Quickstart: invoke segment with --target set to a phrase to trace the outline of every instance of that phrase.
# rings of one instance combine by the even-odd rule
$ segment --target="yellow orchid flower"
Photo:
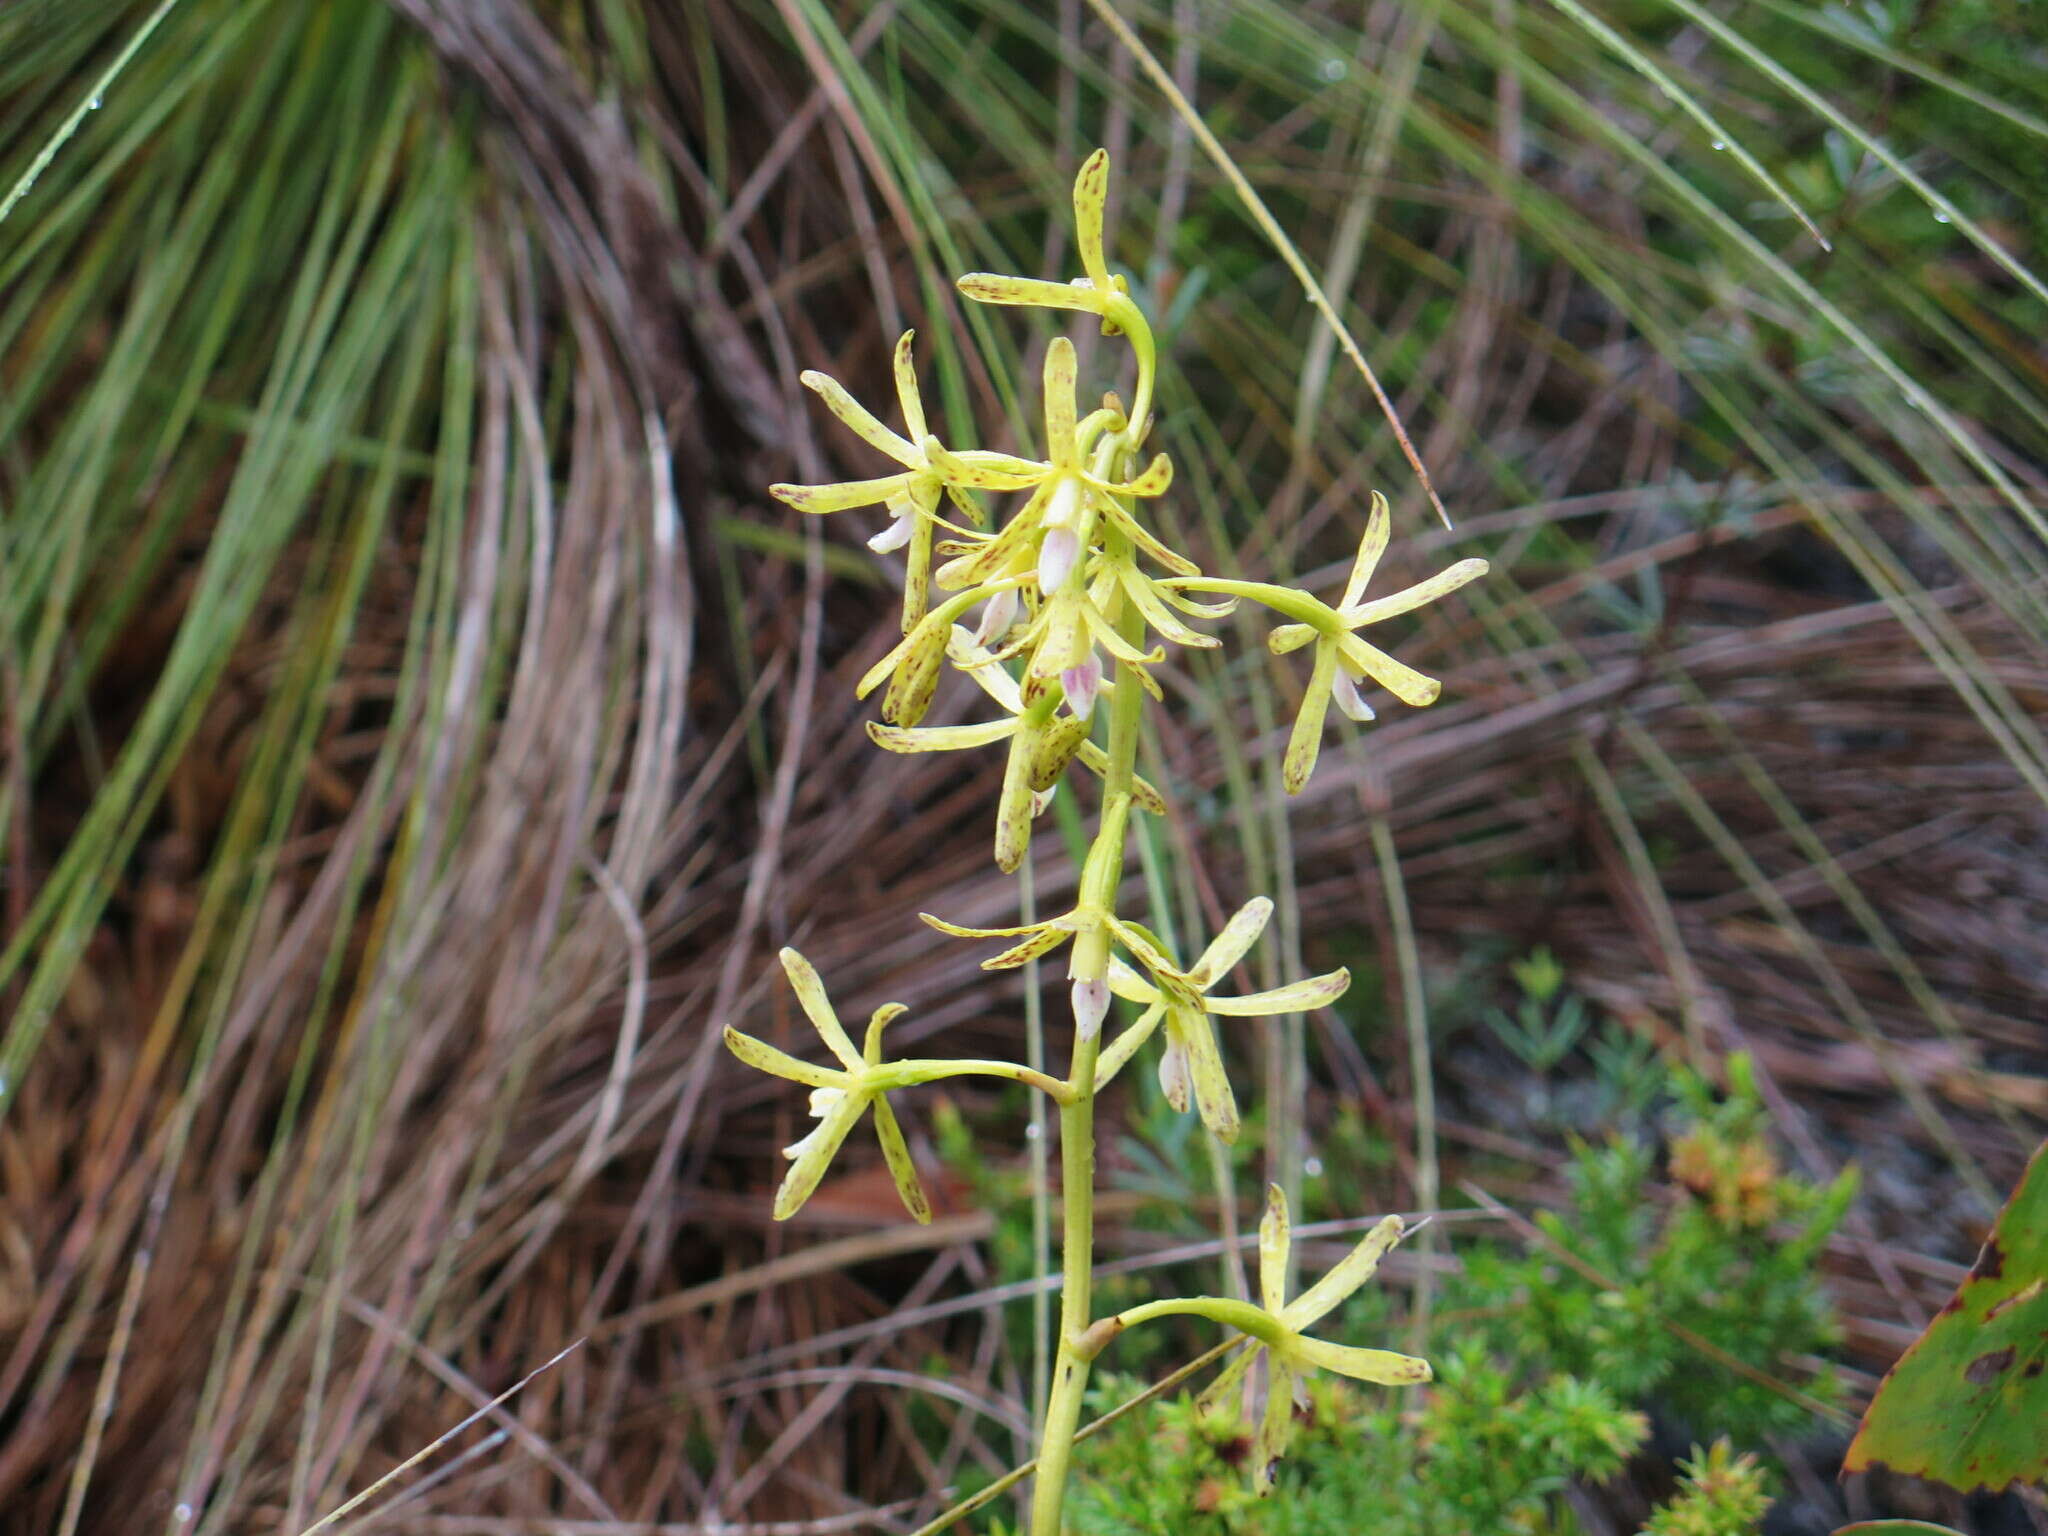
[[[1159,1081],[1171,1105],[1183,1113],[1189,1108],[1190,1092],[1205,1124],[1224,1142],[1234,1142],[1240,1127],[1238,1111],[1210,1021],[1210,1016],[1255,1017],[1304,1012],[1333,1003],[1348,988],[1349,972],[1343,968],[1274,989],[1238,996],[1212,997],[1209,991],[1231,972],[1265,928],[1274,910],[1270,898],[1258,897],[1242,906],[1187,972],[1148,981],[1116,957],[1110,961],[1106,983],[1117,996],[1146,1005],[1138,1020],[1101,1051],[1094,1081],[1099,1092],[1164,1020],[1168,1042],[1159,1066]]]
[[[902,1004],[886,1003],[871,1015],[862,1052],[856,1052],[813,966],[793,948],[783,948],[778,957],[803,1010],[841,1067],[836,1069],[797,1058],[727,1025],[723,1041],[734,1056],[757,1070],[811,1087],[809,1111],[821,1123],[783,1152],[793,1162],[776,1197],[773,1213],[777,1221],[792,1217],[815,1190],[831,1160],[863,1113],[871,1106],[883,1155],[908,1212],[921,1223],[932,1217],[901,1130],[886,1097],[889,1091],[952,1077],[983,1076],[1019,1082],[1044,1092],[1062,1105],[1073,1098],[1069,1086],[1036,1070],[1013,1062],[972,1059],[905,1059],[884,1063],[880,1054],[884,1027],[907,1011]]]
[[[1282,655],[1312,641],[1316,646],[1310,677],[1283,762],[1283,782],[1291,794],[1304,788],[1316,762],[1328,705],[1333,697],[1348,718],[1361,722],[1374,719],[1374,711],[1357,690],[1359,681],[1369,677],[1410,706],[1428,706],[1440,695],[1442,685],[1359,638],[1355,630],[1416,609],[1484,575],[1490,567],[1484,558],[1463,559],[1434,576],[1381,599],[1365,602],[1362,594],[1390,540],[1390,516],[1386,497],[1374,491],[1367,526],[1339,605],[1312,622],[1283,625],[1269,634],[1269,649]]]
[[[936,464],[933,454],[939,443],[928,431],[912,357],[913,330],[899,337],[891,367],[908,436],[890,430],[831,377],[811,369],[800,374],[801,382],[818,394],[834,415],[867,443],[905,467],[902,473],[876,479],[819,485],[774,484],[769,493],[802,511],[822,514],[881,503],[890,512],[891,523],[867,542],[879,554],[908,546],[902,628],[907,634],[924,615],[930,581],[933,533],[942,492],[972,525],[986,521],[979,507]],[[978,454],[952,455],[954,464],[971,469]]]
[[[871,1015],[863,1051],[857,1052],[835,1012],[816,970],[793,948],[783,948],[779,957],[802,1009],[843,1069],[837,1070],[802,1060],[728,1026],[723,1033],[726,1046],[737,1058],[759,1070],[812,1087],[808,1110],[820,1123],[783,1152],[793,1162],[778,1192],[772,1213],[777,1221],[794,1215],[815,1190],[833,1156],[868,1108],[873,1107],[877,1138],[906,1209],[917,1222],[930,1222],[931,1212],[901,1130],[882,1089],[901,1083],[880,1081],[882,1033],[887,1024],[907,1011],[902,1004],[885,1004]]]
[[[1289,1213],[1284,1193],[1277,1184],[1269,1186],[1268,1209],[1260,1224],[1259,1267],[1262,1310],[1278,1327],[1254,1336],[1255,1342],[1226,1368],[1199,1400],[1204,1409],[1222,1408],[1241,1385],[1254,1360],[1263,1353],[1268,1359],[1267,1398],[1255,1440],[1251,1467],[1255,1489],[1263,1496],[1273,1489],[1277,1464],[1285,1453],[1293,1429],[1295,1407],[1306,1404],[1301,1380],[1308,1371],[1322,1368],[1353,1379],[1384,1385],[1415,1385],[1429,1382],[1434,1374],[1427,1360],[1389,1351],[1334,1344],[1307,1337],[1305,1331],[1358,1290],[1375,1272],[1381,1259],[1405,1234],[1401,1217],[1388,1216],[1375,1225],[1337,1265],[1290,1303],[1284,1296],[1291,1244]]]

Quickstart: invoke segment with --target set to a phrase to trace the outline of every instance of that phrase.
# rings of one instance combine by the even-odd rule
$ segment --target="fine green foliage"
[[[883,1060],[882,1029],[905,1009],[884,1004],[856,1052],[813,967],[791,948],[780,959],[801,1006],[839,1068],[803,1061],[728,1026],[726,1046],[751,1067],[810,1087],[815,1129],[783,1150],[792,1163],[773,1206],[778,1221],[802,1208],[853,1126],[869,1112],[904,1207],[921,1223],[932,1217],[887,1092],[955,1076],[1006,1078],[1041,1090],[1061,1111],[1063,1225],[1061,1318],[1031,1503],[1034,1536],[1059,1536],[1067,1476],[1091,1362],[1126,1329],[1160,1318],[1194,1315],[1239,1331],[1251,1342],[1203,1398],[1213,1412],[1256,1419],[1248,1461],[1253,1489],[1270,1493],[1315,1371],[1391,1386],[1428,1382],[1430,1364],[1409,1355],[1336,1343],[1308,1332],[1360,1288],[1405,1231],[1399,1216],[1384,1217],[1325,1275],[1297,1293],[1286,1192],[1273,1183],[1260,1227],[1258,1304],[1228,1296],[1171,1297],[1097,1318],[1093,1296],[1095,1099],[1156,1035],[1160,1088],[1177,1112],[1191,1108],[1219,1143],[1237,1140],[1241,1115],[1218,1042],[1217,1021],[1295,1015],[1333,1003],[1350,983],[1345,969],[1246,994],[1219,993],[1274,915],[1269,897],[1246,901],[1191,964],[1153,927],[1129,918],[1123,875],[1134,812],[1163,815],[1163,796],[1134,772],[1148,699],[1165,701],[1155,673],[1173,648],[1214,651],[1222,642],[1188,623],[1226,619],[1243,601],[1285,620],[1267,638],[1275,656],[1312,646],[1312,664],[1283,760],[1287,791],[1303,790],[1316,763],[1331,702],[1355,722],[1375,718],[1360,686],[1370,681],[1411,707],[1434,703],[1441,685],[1360,638],[1358,630],[1424,607],[1487,574],[1487,561],[1471,557],[1401,591],[1368,600],[1367,588],[1392,540],[1390,505],[1376,492],[1340,599],[1333,605],[1295,587],[1210,576],[1156,533],[1157,503],[1174,483],[1171,458],[1147,451],[1160,361],[1149,319],[1104,255],[1109,156],[1099,149],[1082,163],[1071,194],[1081,275],[1066,283],[978,272],[959,278],[959,292],[978,303],[1084,314],[1129,344],[1135,374],[1129,406],[1114,392],[1083,412],[1077,348],[1064,334],[1048,343],[1042,371],[1043,460],[945,445],[929,428],[908,331],[892,353],[900,435],[825,375],[801,377],[846,427],[897,466],[885,477],[820,485],[774,484],[771,493],[806,514],[883,507],[889,519],[869,548],[906,553],[900,641],[861,677],[857,697],[884,688],[872,741],[893,754],[947,752],[1004,744],[1008,757],[994,817],[993,860],[1007,873],[1024,865],[1036,820],[1076,764],[1101,780],[1096,820],[1071,910],[1050,919],[976,928],[923,913],[930,927],[959,939],[1007,941],[983,969],[1014,970],[1065,951],[1074,1027],[1069,1071],[1060,1079],[1011,1061]],[[923,726],[949,665],[998,707],[993,721]],[[1137,1017],[1105,1044],[1113,996],[1137,1006]],[[1028,492],[1005,516],[991,517],[983,496]],[[1093,744],[1100,698],[1109,701],[1107,743]]]
[[[1563,1490],[1607,1478],[1643,1447],[1651,1408],[1716,1439],[1681,1465],[1681,1489],[1645,1527],[1652,1536],[1749,1536],[1770,1501],[1765,1470],[1738,1445],[1811,1422],[1812,1406],[1837,1394],[1832,1377],[1804,1380],[1797,1392],[1758,1380],[1786,1372],[1783,1355],[1813,1352],[1831,1337],[1831,1317],[1815,1270],[1819,1237],[1839,1214],[1840,1189],[1823,1192],[1775,1173],[1770,1182],[1778,1207],[1767,1222],[1727,1217],[1675,1167],[1683,1192],[1676,1208],[1659,1210],[1653,1153],[1619,1140],[1575,1149],[1570,1210],[1542,1218],[1542,1234],[1581,1263],[1611,1265],[1615,1286],[1601,1285],[1549,1252],[1522,1254],[1492,1243],[1460,1245],[1461,1271],[1443,1286],[1428,1346],[1437,1377],[1422,1404],[1362,1401],[1345,1389],[1313,1392],[1297,1426],[1295,1465],[1279,1474],[1288,1497],[1264,1506],[1239,1489],[1233,1473],[1254,1448],[1242,1429],[1186,1400],[1167,1411],[1164,1424],[1133,1425],[1104,1437],[1085,1452],[1076,1512],[1080,1530],[1099,1536],[1180,1531],[1335,1536],[1357,1530],[1362,1509],[1389,1533],[1570,1533],[1582,1529]],[[1734,1094],[1723,1100],[1681,1074],[1674,1114],[1674,1166],[1705,1141],[1762,1136],[1752,1092],[1738,1067]],[[1376,1323],[1386,1314],[1383,1294],[1356,1299],[1350,1309]],[[1105,1405],[1128,1392],[1128,1383],[1104,1388]]]
[[[1833,1314],[1813,1268],[1821,1245],[1841,1219],[1857,1185],[1851,1172],[1824,1188],[1779,1172],[1764,1135],[1761,1109],[1736,1057],[1731,1095],[1720,1102],[1690,1073],[1675,1076],[1686,1126],[1673,1145],[1670,1168],[1682,1191],[1662,1212],[1643,1195],[1657,1171],[1654,1149],[1621,1138],[1576,1146],[1570,1174],[1570,1211],[1536,1217],[1550,1249],[1526,1253],[1476,1244],[1445,1303],[1481,1314],[1475,1326],[1497,1351],[1533,1358],[1553,1369],[1599,1382],[1630,1403],[1655,1401],[1696,1434],[1727,1434],[1742,1446],[1810,1424],[1814,1405],[1834,1402],[1840,1386],[1828,1368],[1789,1393],[1783,1384],[1794,1360],[1812,1356],[1834,1340]]]
[[[1768,1476],[1752,1454],[1735,1454],[1727,1440],[1721,1438],[1705,1451],[1695,1447],[1692,1459],[1680,1463],[1682,1473],[1680,1493],[1658,1510],[1643,1528],[1643,1536],[1752,1536],[1771,1501]]]
[[[1883,1467],[1941,1481],[1964,1491],[2048,1480],[2048,1144],[2043,1144],[2001,1214],[1971,1272],[1945,1307],[1885,1377],[1848,1452],[1845,1465],[1855,1472]]]
[[[1617,1471],[1646,1435],[1645,1421],[1595,1384],[1561,1377],[1517,1391],[1505,1373],[1462,1349],[1445,1356],[1426,1406],[1412,1425],[1395,1405],[1372,1403],[1342,1383],[1318,1382],[1298,1413],[1296,1454],[1281,1476],[1284,1497],[1262,1502],[1243,1486],[1241,1468],[1253,1447],[1240,1428],[1185,1402],[1162,1409],[1155,1421],[1112,1437],[1090,1456],[1074,1501],[1074,1529],[1084,1536],[1336,1536],[1358,1531],[1367,1511],[1374,1536],[1471,1536],[1561,1530],[1561,1491],[1573,1478],[1600,1481]],[[1129,1395],[1135,1383],[1110,1377],[1100,1391],[1104,1405]]]

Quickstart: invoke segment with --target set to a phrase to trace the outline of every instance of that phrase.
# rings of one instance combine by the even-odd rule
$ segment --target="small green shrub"
[[[1815,1268],[1819,1249],[1854,1193],[1853,1173],[1821,1187],[1782,1172],[1765,1136],[1765,1116],[1745,1061],[1734,1059],[1725,1097],[1688,1072],[1672,1073],[1671,1201],[1660,1202],[1655,1148],[1619,1138],[1573,1145],[1568,1210],[1537,1218],[1550,1247],[1534,1253],[1493,1240],[1460,1246],[1461,1270],[1443,1285],[1428,1348],[1438,1374],[1420,1409],[1403,1399],[1370,1400],[1339,1383],[1315,1382],[1297,1419],[1291,1462],[1279,1472],[1288,1497],[1261,1501],[1245,1485],[1242,1468],[1253,1447],[1245,1429],[1184,1399],[1143,1423],[1125,1421],[1083,1447],[1073,1520],[1084,1536],[1350,1536],[1368,1516],[1375,1536],[1561,1536],[1581,1529],[1565,1490],[1613,1476],[1646,1441],[1650,1409],[1715,1442],[1681,1465],[1681,1491],[1644,1527],[1646,1536],[1732,1536],[1753,1531],[1769,1501],[1764,1469],[1735,1447],[1809,1424],[1813,1405],[1839,1396],[1835,1375],[1795,1367],[1831,1343],[1835,1326]],[[1386,1334],[1392,1322],[1385,1292],[1361,1293],[1344,1311],[1345,1327]],[[1136,1378],[1108,1377],[1094,1396],[1102,1412],[1139,1390]]]

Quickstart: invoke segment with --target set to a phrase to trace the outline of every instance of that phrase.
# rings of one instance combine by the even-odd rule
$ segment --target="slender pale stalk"
[[[1031,1536],[1059,1536],[1063,1501],[1089,1368],[1095,1349],[1090,1347],[1094,1202],[1094,1081],[1101,1036],[1077,1036],[1060,1117],[1063,1215],[1063,1285],[1058,1346],[1045,1413],[1031,1511]],[[1104,911],[1112,910],[1120,878],[1145,694],[1131,666],[1120,662],[1112,706],[1100,824],[1084,866],[1082,902],[1100,901]],[[1081,976],[1102,975],[1108,960],[1108,931],[1098,928],[1077,936],[1073,970]],[[1143,618],[1127,605],[1118,617],[1119,631],[1135,643],[1143,639]]]

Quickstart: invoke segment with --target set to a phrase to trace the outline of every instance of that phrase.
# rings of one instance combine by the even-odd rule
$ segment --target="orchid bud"
[[[993,646],[1005,636],[1015,623],[1019,605],[1015,588],[1005,588],[987,601],[974,634],[975,644],[985,647]]]
[[[1081,665],[1062,670],[1061,679],[1068,705],[1075,718],[1085,721],[1091,716],[1102,679],[1102,668],[1098,657],[1092,649]]]
[[[1041,593],[1048,597],[1064,585],[1079,559],[1080,547],[1077,535],[1070,528],[1056,527],[1046,531],[1040,546],[1037,568],[1037,578]]]
[[[1105,979],[1075,981],[1071,987],[1071,999],[1079,1040],[1086,1041],[1097,1038],[1108,1012],[1111,994]]]

